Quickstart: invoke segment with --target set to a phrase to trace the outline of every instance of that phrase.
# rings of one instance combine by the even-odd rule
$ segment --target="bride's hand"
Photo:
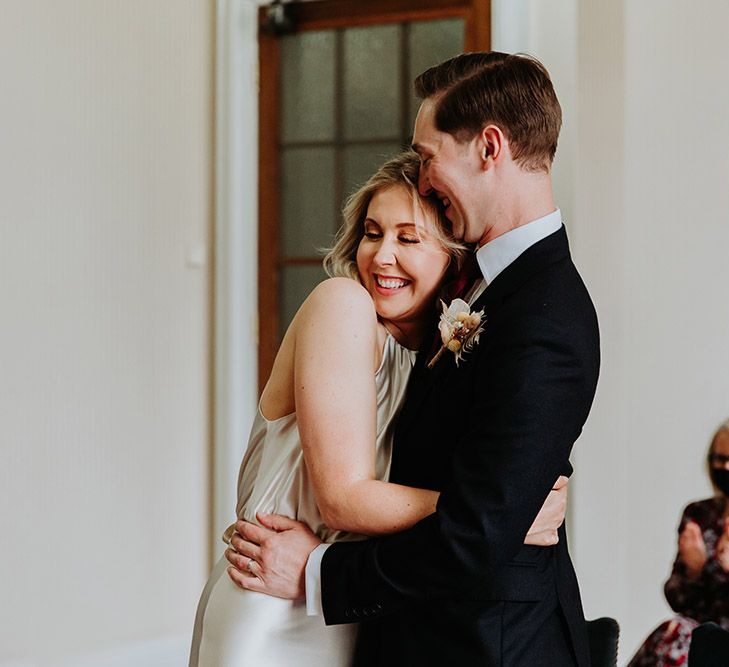
[[[236,522],[235,529],[225,556],[232,566],[228,568],[228,574],[235,584],[242,588],[259,592],[287,599],[297,599],[305,597],[305,569],[309,555],[321,542],[307,525],[279,515],[258,515],[258,519],[264,527],[243,521]]]
[[[557,531],[564,521],[567,503],[567,491],[568,477],[560,476],[550,492],[534,522],[527,533],[524,543],[529,545],[542,546],[551,546],[557,544],[559,540]]]

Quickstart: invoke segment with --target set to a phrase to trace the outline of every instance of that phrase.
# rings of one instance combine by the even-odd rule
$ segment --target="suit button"
[[[352,615],[356,618],[360,618],[361,615],[359,610],[355,609],[352,610]]]

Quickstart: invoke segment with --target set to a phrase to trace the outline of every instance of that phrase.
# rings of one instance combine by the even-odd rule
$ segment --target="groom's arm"
[[[321,563],[325,552],[332,544],[319,543],[306,524],[279,516],[262,517],[262,521],[272,521],[270,530],[244,521],[238,521],[235,525],[225,554],[232,567],[229,571],[232,580],[241,587],[290,599],[297,599],[306,595],[307,615],[323,615],[321,595]],[[524,545],[543,547],[555,545],[559,540],[558,533],[562,528],[565,516],[567,499],[567,477],[561,476],[554,485],[528,532]],[[282,553],[288,556],[288,567],[280,568]],[[280,566],[274,576],[269,567],[271,561]],[[265,555],[261,547],[264,540],[267,546]],[[304,572],[301,577],[296,577],[299,570]]]
[[[555,545],[558,541],[558,531],[563,525],[566,509],[568,477],[562,476],[558,478],[528,532],[525,541],[526,545],[543,547]],[[323,609],[321,593],[321,566],[324,555],[331,544],[321,544],[309,554],[305,570],[305,591],[308,616],[323,615]]]
[[[388,613],[410,603],[425,599],[493,594],[513,599],[539,599],[544,556],[532,550],[520,553],[524,536],[557,475],[562,471],[587,415],[595,389],[597,358],[596,330],[588,343],[580,340],[583,330],[569,331],[542,317],[516,323],[490,344],[494,347],[463,362],[480,364],[466,431],[456,444],[450,485],[442,491],[436,512],[405,532],[360,543],[339,543],[327,550],[322,563],[322,598],[327,623],[349,622]],[[520,563],[510,563],[518,553]]]

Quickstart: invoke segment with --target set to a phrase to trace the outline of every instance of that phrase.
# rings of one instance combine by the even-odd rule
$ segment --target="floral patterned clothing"
[[[716,547],[725,527],[724,513],[727,501],[725,497],[715,497],[689,504],[685,509],[678,529],[679,535],[690,520],[700,527],[706,547],[707,560],[697,580],[688,579],[685,566],[677,556],[674,562],[672,572],[664,587],[666,600],[678,616],[662,624],[652,632],[630,662],[628,667],[674,667],[687,664],[691,633],[698,624],[709,621],[715,622],[724,628],[729,630],[729,574],[722,569],[716,558]]]

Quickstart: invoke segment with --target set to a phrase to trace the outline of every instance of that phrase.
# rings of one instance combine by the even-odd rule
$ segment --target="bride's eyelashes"
[[[398,236],[398,241],[408,244],[417,244],[421,242],[420,237],[410,234],[403,234]],[[364,232],[364,237],[370,240],[377,240],[382,238],[383,234],[379,232],[369,231]]]

